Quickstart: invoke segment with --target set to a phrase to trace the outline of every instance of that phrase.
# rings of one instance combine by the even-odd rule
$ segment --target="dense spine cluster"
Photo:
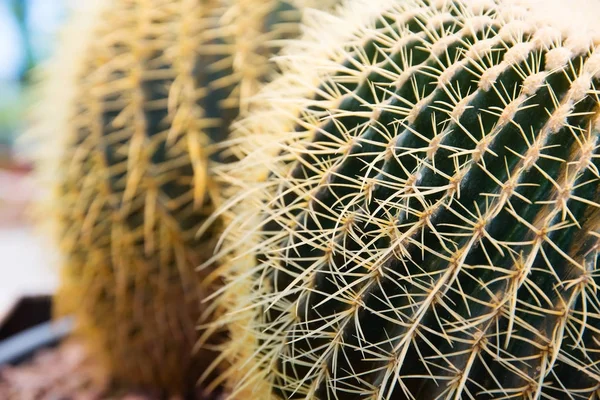
[[[600,397],[600,316],[598,255],[600,240],[599,134],[600,130],[600,36],[594,26],[586,31],[585,20],[572,20],[566,3],[541,4],[534,0],[414,0],[370,2],[348,1],[339,16],[317,20],[301,42],[291,44],[282,63],[283,75],[254,98],[250,113],[236,124],[237,152],[246,156],[223,171],[235,195],[220,211],[230,219],[222,253],[232,252],[224,298],[231,310],[222,321],[231,327],[231,348],[237,349],[231,382],[233,398],[348,399],[595,399]],[[598,15],[583,8],[580,15]]]
[[[223,159],[214,145],[228,136],[229,122],[236,116],[244,98],[256,91],[272,72],[270,41],[296,34],[303,1],[204,0],[101,0],[82,3],[64,33],[62,47],[42,78],[43,97],[31,135],[39,152],[37,171],[44,189],[49,191],[38,206],[41,222],[50,221],[62,255],[62,286],[56,298],[58,312],[75,314],[79,332],[106,364],[108,371],[117,383],[154,387],[174,394],[189,390],[216,355],[210,350],[193,350],[199,339],[206,343],[196,325],[215,311],[201,301],[218,283],[214,269],[194,270],[212,254],[218,221],[198,237],[197,233],[221,195],[208,166]]]

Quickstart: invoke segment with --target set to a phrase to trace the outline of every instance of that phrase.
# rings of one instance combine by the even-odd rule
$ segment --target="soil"
[[[0,366],[0,399],[5,400],[190,400],[177,397],[166,398],[155,394],[123,389],[117,389],[110,387],[108,380],[99,378],[99,366],[86,353],[84,346],[74,340],[68,340],[57,347],[41,350],[29,361],[16,366]],[[223,396],[218,394],[208,395],[199,390],[193,400],[223,400]]]

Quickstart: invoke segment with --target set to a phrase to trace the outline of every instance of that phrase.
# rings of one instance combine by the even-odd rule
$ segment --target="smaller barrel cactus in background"
[[[254,98],[248,114],[236,124],[237,151],[246,157],[222,170],[236,197],[219,211],[231,219],[222,253],[230,253],[224,297],[230,309],[222,321],[231,327],[232,387],[232,398],[339,399],[594,399],[600,398],[600,271],[598,267],[600,238],[600,97],[600,32],[587,16],[599,13],[566,3],[529,0],[433,0],[363,1],[348,1],[339,17],[315,18],[302,41],[290,44],[280,65],[284,73]]]
[[[79,334],[106,366],[109,374],[119,385],[155,388],[171,394],[188,392],[217,355],[207,346],[194,351],[197,342],[206,343],[209,332],[196,329],[200,319],[209,319],[215,309],[202,301],[218,282],[214,268],[196,272],[196,267],[211,256],[220,226],[218,220],[198,237],[197,232],[221,194],[211,175],[209,164],[224,159],[213,145],[227,137],[229,126],[247,96],[255,92],[273,71],[268,58],[278,49],[272,40],[297,36],[303,0],[197,0],[91,0],[77,4],[77,10],[63,34],[59,52],[43,71],[39,91],[43,93],[29,137],[40,154],[34,155],[41,187],[48,192],[36,207],[41,223],[49,222],[62,254],[61,287],[56,299],[58,314],[72,313],[76,317]]]

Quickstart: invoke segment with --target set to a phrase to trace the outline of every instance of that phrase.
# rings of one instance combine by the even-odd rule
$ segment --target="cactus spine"
[[[252,93],[271,75],[269,40],[292,35],[299,22],[301,1],[201,0],[101,0],[81,5],[65,33],[62,49],[45,71],[41,81],[44,98],[39,106],[31,137],[38,140],[37,170],[42,184],[50,193],[37,208],[43,223],[49,219],[63,256],[61,268],[62,286],[56,298],[58,313],[75,313],[80,333],[105,363],[116,383],[156,388],[171,393],[186,393],[216,355],[208,350],[192,350],[201,335],[196,326],[199,319],[211,314],[214,308],[200,303],[218,282],[211,268],[196,273],[195,268],[212,254],[218,222],[200,237],[194,237],[220,195],[208,165],[221,157],[212,145],[227,137],[229,122],[236,115],[244,97]]]
[[[245,343],[232,358],[238,363],[232,397],[311,399],[596,399],[600,397],[600,316],[598,255],[600,240],[600,143],[600,31],[584,19],[569,18],[598,12],[559,2],[548,4],[525,0],[348,1],[339,16],[315,21],[302,41],[290,45],[281,66],[285,73],[254,98],[250,113],[235,125],[242,161],[224,168],[238,195],[222,212],[233,210],[223,253],[234,252],[228,268],[225,296],[231,309],[223,321],[232,324],[232,346]]]

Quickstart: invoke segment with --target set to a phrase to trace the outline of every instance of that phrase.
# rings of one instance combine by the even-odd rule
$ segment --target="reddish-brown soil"
[[[55,348],[41,350],[30,360],[21,365],[0,367],[0,399],[5,400],[185,400],[178,397],[167,398],[147,393],[111,388],[106,379],[99,379],[98,366],[86,353],[84,347],[75,341],[68,341]],[[220,400],[223,396],[203,394],[200,388],[194,400]]]

